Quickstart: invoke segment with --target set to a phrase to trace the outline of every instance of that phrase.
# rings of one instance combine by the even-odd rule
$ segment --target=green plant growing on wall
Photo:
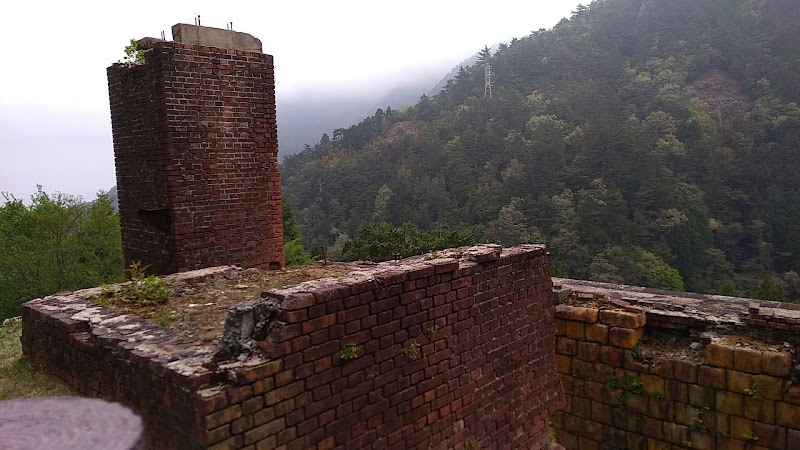
[[[751,441],[757,441],[759,438],[750,427],[746,427],[745,430],[745,438]]]
[[[348,361],[356,359],[358,357],[357,346],[355,343],[348,343],[341,351],[340,349],[339,355],[340,359],[344,361]]]
[[[151,275],[147,276],[145,272],[149,266],[144,266],[139,262],[133,262],[128,270],[131,281],[119,294],[123,300],[131,301],[143,305],[147,305],[155,303],[165,303],[169,299],[171,292],[172,285],[162,278]]]
[[[643,388],[643,383],[641,377],[637,376],[631,382],[631,387],[630,391],[635,394],[638,395],[644,396],[647,394],[646,393]]]
[[[628,399],[627,397],[628,393],[624,390],[620,392],[618,399],[618,406],[624,410],[627,410],[628,406]]]
[[[551,421],[548,420],[548,442],[552,444],[552,443],[556,443],[557,438],[557,434],[556,430],[552,425]]]
[[[609,375],[607,379],[606,385],[605,385],[607,389],[615,389],[620,387],[620,384],[616,369],[613,369],[611,373]]]
[[[124,51],[126,56],[123,58],[123,62],[130,64],[140,64],[144,62],[144,50],[139,49],[136,39],[131,39],[129,45],[125,47]]]
[[[433,251],[425,256],[424,259],[425,261],[437,259],[442,257],[440,253],[436,251]]]
[[[756,382],[753,382],[753,383],[750,388],[745,388],[743,392],[747,395],[751,397],[756,400],[763,400],[763,398],[758,391],[757,388]]]
[[[641,345],[642,343],[640,339],[630,350],[631,354],[635,361],[636,360],[641,360]]]
[[[152,318],[153,322],[159,325],[167,327],[171,325],[176,319],[174,316],[168,313],[159,312]]]
[[[421,345],[415,340],[410,343],[408,347],[404,349],[404,351],[408,357],[414,360],[420,358],[420,351]]]
[[[104,284],[100,287],[101,289],[101,294],[93,298],[94,302],[102,306],[110,306],[118,300],[119,300],[119,295],[118,291],[113,291],[108,285]]]
[[[660,402],[667,401],[667,396],[665,392],[655,392],[651,395],[655,398]]]
[[[426,336],[432,341],[439,329],[438,325],[432,325],[426,332]]]
[[[100,295],[94,297],[93,301],[98,304],[104,306],[109,306],[119,302],[130,302],[142,305],[149,305],[157,303],[166,303],[171,295],[173,283],[153,275],[146,275],[146,271],[149,266],[144,266],[139,262],[133,262],[127,271],[131,280],[126,286],[116,290],[106,285],[102,286]]]
[[[465,450],[476,450],[479,448],[479,444],[476,438],[472,437],[468,438],[464,441],[464,446]]]
[[[690,427],[691,430],[700,432],[704,432],[708,431],[703,422],[703,411],[697,410],[693,416],[691,420]]]

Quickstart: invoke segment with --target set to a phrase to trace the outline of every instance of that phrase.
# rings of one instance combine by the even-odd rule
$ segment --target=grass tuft
[[[20,340],[22,332],[22,323],[15,322],[5,326],[0,326],[0,400],[24,397],[57,396],[64,395],[76,395],[76,393],[57,379],[39,371],[31,361],[23,356]]]

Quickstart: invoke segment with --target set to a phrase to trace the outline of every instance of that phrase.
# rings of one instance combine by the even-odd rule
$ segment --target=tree
[[[129,45],[124,48],[125,56],[123,59],[123,62],[129,64],[142,64],[144,61],[144,50],[138,49],[138,42],[134,39],[130,39]]]
[[[784,294],[785,290],[784,287],[785,283],[775,277],[771,274],[767,274],[762,280],[761,286],[756,294],[756,298],[764,300],[780,301],[784,299]]]
[[[384,222],[378,223],[365,222],[359,228],[355,238],[350,245],[346,245],[343,252],[343,259],[346,261],[365,260],[380,261],[385,261],[397,258],[407,251],[405,243],[399,230],[390,224]]]
[[[285,266],[296,266],[310,263],[312,260],[311,256],[303,246],[303,242],[301,234],[296,222],[292,209],[287,200],[282,203],[283,223],[284,253]]]
[[[76,246],[78,250],[77,263],[85,272],[86,284],[97,285],[119,279],[120,275],[120,269],[124,266],[121,245],[121,232],[118,213],[113,209],[112,204],[114,199],[101,192],[91,204],[87,215],[76,235]]]
[[[516,197],[511,199],[510,203],[502,207],[496,219],[490,222],[486,234],[486,239],[492,242],[500,243],[505,246],[515,246],[524,243],[543,242],[544,239],[539,232],[528,227],[524,216],[520,210],[522,203],[521,199]]]
[[[5,202],[0,208],[0,320],[19,314],[23,302],[59,291],[80,289],[122,280],[123,269],[119,222],[118,216],[111,206],[111,200],[101,192],[93,203],[82,202],[82,198],[59,193],[48,194],[40,187],[28,206],[11,195],[5,195]]]
[[[301,238],[301,234],[291,206],[288,201],[284,200],[282,203],[283,229],[283,236],[284,242],[295,240]]]
[[[421,230],[415,225],[411,223],[406,223],[399,227],[395,227],[387,223],[379,223],[365,222],[359,228],[354,240],[345,246],[342,257],[345,261],[368,260],[377,262],[423,254],[437,250],[468,245],[474,243],[473,234],[463,228],[439,225],[428,231]]]
[[[619,284],[624,283],[624,277],[619,272],[619,268],[617,267],[609,261],[604,253],[598,253],[593,259],[589,267],[589,279],[595,281]]]
[[[482,65],[488,62],[492,55],[491,54],[491,49],[487,46],[483,46],[485,47],[478,52],[477,61],[477,65]]]
[[[374,207],[372,215],[372,221],[377,222],[386,222],[388,218],[387,212],[387,208],[389,201],[393,194],[392,190],[388,186],[384,184],[379,189],[375,197]]]
[[[678,271],[653,253],[637,246],[622,247],[617,245],[609,248],[602,253],[595,256],[592,267],[595,271],[594,275],[598,277],[606,277],[606,281],[621,276],[626,284],[680,291],[685,290],[685,285]],[[617,268],[616,272],[613,268]]]

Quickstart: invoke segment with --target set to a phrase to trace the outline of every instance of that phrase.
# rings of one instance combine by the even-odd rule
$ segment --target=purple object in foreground
[[[17,399],[0,402],[0,447],[4,450],[69,450],[73,449],[90,450],[143,450],[144,446],[142,421],[137,415],[122,405],[101,400],[77,397],[47,397],[40,398]]]

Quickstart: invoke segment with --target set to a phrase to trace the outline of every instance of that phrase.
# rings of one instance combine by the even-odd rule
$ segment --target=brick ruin
[[[152,449],[432,449],[522,448],[539,449],[548,446],[548,419],[563,401],[563,392],[555,368],[555,342],[549,259],[545,246],[529,245],[508,249],[487,245],[444,251],[438,259],[415,258],[381,264],[340,277],[310,281],[292,287],[265,291],[262,297],[243,302],[230,309],[221,342],[205,346],[188,345],[182,333],[92,303],[89,299],[102,291],[98,288],[35,300],[24,305],[22,343],[26,355],[84,395],[119,401],[133,408],[145,420],[148,442]],[[229,276],[234,269],[222,267],[173,275],[177,282],[190,284],[206,278]],[[349,360],[341,355],[348,345],[355,345],[355,358]]]
[[[350,274],[267,291],[228,310],[223,334],[210,345],[196,345],[179,331],[92,303],[100,288],[38,299],[23,305],[23,351],[34,362],[86,396],[117,400],[131,407],[145,420],[149,448],[163,449],[541,449],[554,438],[568,449],[800,449],[799,306],[550,278],[550,257],[545,246],[527,245],[508,249],[484,245],[444,251],[434,259],[419,257],[379,264]],[[143,64],[117,64],[108,69],[125,263],[139,261],[185,285],[221,277],[234,277],[239,267],[274,268],[283,267],[281,217],[272,57],[261,52],[261,43],[248,34],[179,24],[172,29],[176,41],[140,40],[147,52]]]
[[[800,305],[708,295],[670,292],[571,280],[556,280],[555,298],[560,304],[555,308],[557,344],[556,365],[566,393],[566,405],[551,421],[559,443],[570,449],[800,449],[800,367]]]
[[[273,57],[262,53],[260,41],[245,33],[180,24],[173,27],[174,42],[146,39],[139,41],[146,54],[142,63],[119,63],[107,68],[123,248],[126,267],[135,261],[149,266],[149,270],[157,274],[167,274],[221,265],[279,269],[283,264],[282,222],[274,84]]]
[[[419,257],[362,268],[341,277],[316,280],[268,292],[230,308],[222,336],[212,345],[195,346],[179,331],[91,303],[90,298],[103,292],[101,287],[27,302],[23,310],[23,349],[30,359],[84,395],[124,402],[144,418],[150,448],[422,449],[543,449],[552,438],[568,449],[800,449],[800,334],[800,307],[796,305],[549,278],[549,255],[542,245],[507,249],[483,245],[445,251],[436,260]],[[209,278],[232,277],[239,268],[219,267],[171,275],[176,282],[190,285]],[[354,343],[356,359],[344,360],[342,351]]]

